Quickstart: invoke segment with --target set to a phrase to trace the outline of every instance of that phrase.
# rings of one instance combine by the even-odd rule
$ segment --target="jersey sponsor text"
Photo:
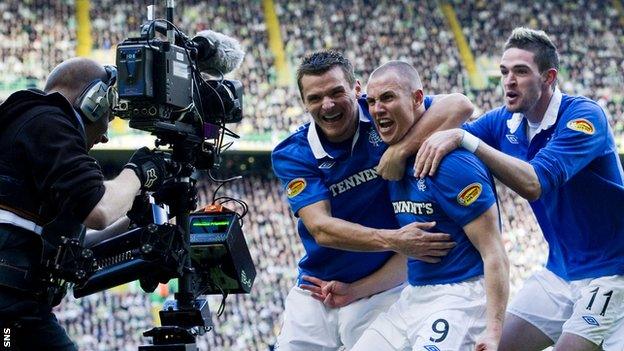
[[[378,178],[378,174],[374,168],[363,170],[344,179],[337,183],[330,185],[329,188],[332,192],[332,196],[336,196],[345,192],[355,187],[372,180]]]
[[[393,206],[395,214],[400,213],[409,213],[419,215],[424,215],[422,214],[430,215],[434,213],[433,207],[432,203],[428,202],[422,203],[424,202],[402,201],[393,202]]]

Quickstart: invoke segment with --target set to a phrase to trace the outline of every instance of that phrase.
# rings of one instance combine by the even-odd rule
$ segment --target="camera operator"
[[[58,219],[77,224],[81,232],[85,227],[101,230],[109,226],[126,214],[139,190],[152,190],[161,184],[165,175],[165,162],[162,157],[144,148],[137,150],[121,173],[114,179],[105,182],[99,165],[87,153],[95,144],[108,142],[107,129],[112,116],[111,109],[115,105],[116,94],[113,88],[116,78],[116,69],[111,66],[103,66],[86,58],[74,58],[63,62],[50,73],[43,91],[25,90],[14,93],[0,107],[0,328],[11,328],[11,344],[21,350],[51,349],[58,350],[77,350],[51,311],[53,305],[41,278],[42,234],[47,238],[46,225]]]

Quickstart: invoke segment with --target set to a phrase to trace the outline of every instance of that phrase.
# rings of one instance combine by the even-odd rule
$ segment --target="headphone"
[[[97,79],[91,82],[83,91],[76,100],[76,108],[90,123],[95,122],[107,114],[117,103],[117,92],[114,86],[117,79],[117,70],[115,66],[107,65],[104,68],[107,74],[107,79],[104,81]]]

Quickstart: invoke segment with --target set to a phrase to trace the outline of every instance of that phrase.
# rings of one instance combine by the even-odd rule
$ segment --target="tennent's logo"
[[[307,184],[304,178],[297,178],[290,181],[287,186],[287,196],[290,198],[294,197],[301,193],[305,188]]]
[[[464,188],[457,196],[457,202],[464,206],[468,206],[477,200],[480,195],[482,191],[482,185],[479,183],[472,183]]]

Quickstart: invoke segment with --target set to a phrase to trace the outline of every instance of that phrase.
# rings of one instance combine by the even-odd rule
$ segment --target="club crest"
[[[377,147],[382,141],[382,140],[376,130],[372,129],[369,132],[369,137],[368,139],[370,143]]]
[[[426,191],[427,189],[426,183],[424,178],[422,178],[418,180],[417,185],[417,189],[420,191]]]

